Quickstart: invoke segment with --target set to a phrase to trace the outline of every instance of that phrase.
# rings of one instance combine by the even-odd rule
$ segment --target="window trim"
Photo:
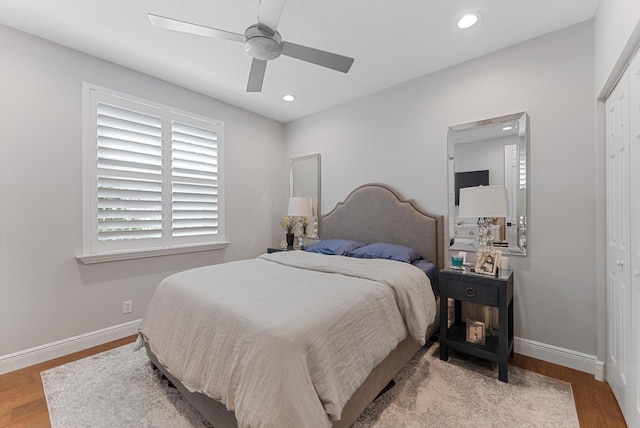
[[[182,110],[95,85],[87,82],[82,83],[82,196],[83,224],[82,228],[83,240],[83,252],[75,257],[86,264],[151,257],[184,253],[224,249],[230,243],[225,239],[224,142],[224,122]],[[93,250],[93,244],[97,238],[96,231],[96,221],[93,217],[96,194],[97,189],[94,189],[96,169],[96,151],[92,146],[95,141],[93,121],[95,121],[93,113],[94,109],[92,91],[123,99],[124,103],[138,103],[162,110],[163,114],[162,130],[166,130],[167,125],[166,120],[180,116],[215,124],[218,128],[217,132],[218,136],[218,233],[215,240],[208,240],[198,239],[188,243],[182,243],[179,238],[168,244],[164,243],[154,247],[153,243],[149,241],[150,245],[139,248]],[[170,151],[163,153],[163,164],[166,156],[170,156]],[[163,168],[163,182],[168,178]],[[167,229],[163,227],[163,231],[171,233],[171,228]]]
[[[210,243],[179,245],[169,247],[142,249],[126,250],[77,255],[76,258],[85,264],[92,264],[106,262],[144,258],[169,255],[180,254],[204,251],[225,249],[231,242],[226,241]]]

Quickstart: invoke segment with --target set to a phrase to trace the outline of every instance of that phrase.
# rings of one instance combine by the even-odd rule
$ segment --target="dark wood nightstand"
[[[509,270],[500,270],[498,276],[491,276],[472,273],[466,267],[464,271],[445,269],[441,270],[439,276],[440,304],[440,360],[448,361],[448,352],[449,348],[492,361],[499,364],[499,379],[504,382],[508,382],[508,358],[513,355],[513,272]],[[486,341],[484,345],[474,343],[466,341],[466,320],[461,319],[462,301],[488,306],[497,307],[499,312],[498,336],[486,335]],[[452,325],[447,328],[448,322],[448,298],[455,300],[454,317]]]
[[[292,251],[297,250],[300,248],[292,247],[288,247],[284,249],[282,248],[269,247],[268,249],[267,247],[267,253],[271,253],[287,251]]]

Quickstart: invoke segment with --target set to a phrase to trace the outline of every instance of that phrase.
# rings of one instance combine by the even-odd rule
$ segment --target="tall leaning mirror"
[[[494,218],[494,246],[499,247],[503,254],[520,255],[527,255],[527,168],[528,116],[525,112],[450,127],[448,131],[448,209],[450,250],[477,251],[478,218],[459,217],[459,197],[461,188],[480,186],[503,186],[506,200],[506,217]]]
[[[321,200],[321,173],[320,154],[312,154],[290,159],[290,197],[304,197],[312,199],[312,210],[314,218],[314,223],[310,235],[313,236],[314,228],[316,236],[321,236],[321,224],[320,220]]]

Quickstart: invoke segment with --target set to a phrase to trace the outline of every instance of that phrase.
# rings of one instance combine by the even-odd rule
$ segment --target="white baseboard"
[[[25,350],[10,354],[0,356],[0,374],[6,373],[76,352],[119,339],[136,334],[139,326],[142,320],[138,319],[130,322],[69,338]]]
[[[596,359],[594,375],[596,380],[603,382],[605,379],[605,375],[604,371],[605,367],[605,363]]]
[[[597,380],[604,381],[604,362],[598,360],[596,356],[583,353],[567,349],[526,339],[514,337],[514,351],[520,354],[588,373],[593,374]]]

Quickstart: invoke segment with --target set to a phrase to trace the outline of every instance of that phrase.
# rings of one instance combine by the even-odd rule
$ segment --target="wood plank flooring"
[[[0,427],[11,428],[50,427],[48,412],[40,376],[40,372],[65,363],[83,358],[135,341],[135,335],[16,371],[0,375]],[[596,381],[593,375],[517,354],[509,362],[516,366],[571,383],[580,424],[584,428],[605,428],[609,427],[622,428],[626,426],[619,407],[608,384]]]

